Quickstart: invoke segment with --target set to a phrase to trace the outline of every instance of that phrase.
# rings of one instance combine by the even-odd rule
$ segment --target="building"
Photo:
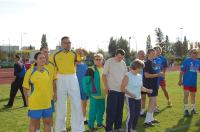
[[[30,46],[32,45],[28,46],[24,46],[23,45],[22,50],[35,50],[35,46]]]
[[[19,50],[19,46],[8,46],[6,45],[7,46],[2,45],[4,46],[0,45],[0,51],[7,52],[14,52]]]

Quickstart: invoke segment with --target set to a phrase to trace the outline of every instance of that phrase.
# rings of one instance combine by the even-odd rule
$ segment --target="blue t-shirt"
[[[156,73],[157,73],[161,72],[162,66],[162,60],[158,57],[157,57],[153,59],[153,61],[156,65],[155,64],[155,69]]]
[[[82,90],[82,80],[85,75],[86,72],[88,68],[87,64],[83,63],[79,63],[81,64],[76,64],[76,73],[78,80],[80,89],[81,88]]]
[[[183,84],[184,86],[195,87],[197,86],[197,71],[199,70],[200,66],[200,61],[196,59],[188,58],[186,58],[181,65],[181,70],[183,73]]]
[[[157,58],[160,58],[162,62],[161,69],[162,71],[163,69],[168,67],[168,62],[166,58],[163,56],[161,55]]]
[[[166,68],[167,68],[168,65],[167,60],[164,56],[160,55],[160,56],[155,58],[154,61],[155,64],[156,62],[156,69],[157,73],[161,72],[162,71]],[[159,77],[158,80],[158,85],[162,79],[163,81],[164,79],[164,77]]]
[[[141,99],[141,89],[143,84],[142,81],[142,75],[140,74],[135,74],[137,75],[133,74],[131,71],[126,74],[128,76],[128,80],[127,89],[130,93],[136,96],[135,100],[136,99]],[[129,97],[129,95],[125,95],[128,97]]]

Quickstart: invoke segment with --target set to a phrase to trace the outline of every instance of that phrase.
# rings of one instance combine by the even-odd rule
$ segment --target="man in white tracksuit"
[[[53,91],[55,92],[55,97],[53,97],[57,100],[56,107],[56,116],[55,131],[58,132],[65,131],[66,129],[66,107],[67,95],[71,96],[70,97],[71,105],[72,116],[71,121],[71,128],[72,132],[80,132],[84,131],[84,121],[82,112],[81,101],[80,95],[79,86],[76,74],[76,64],[75,66],[76,58],[76,54],[75,52],[71,50],[71,43],[69,37],[63,37],[61,40],[61,46],[62,48],[56,51],[50,58],[51,62],[54,63],[55,66],[57,70],[57,90]]]

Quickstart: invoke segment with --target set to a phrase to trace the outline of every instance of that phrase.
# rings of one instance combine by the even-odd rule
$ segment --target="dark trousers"
[[[124,103],[124,93],[120,92],[113,91],[109,91],[107,98],[107,102],[106,115],[106,131],[111,131],[113,128],[113,123],[114,125],[114,129],[117,130],[115,129],[120,129],[122,126],[123,109]]]
[[[25,96],[24,95],[22,86],[23,82],[23,79],[21,78],[16,78],[14,82],[13,81],[11,85],[10,94],[9,101],[7,105],[12,106],[13,106],[14,100],[15,97],[19,89],[20,91],[21,92],[24,104],[25,107],[26,105]]]
[[[140,114],[141,104],[141,100],[139,99],[140,100],[136,100],[132,98],[126,97],[127,106],[128,110],[128,117],[126,123],[126,130],[129,132],[131,132],[131,129],[134,129],[135,131],[136,127]]]

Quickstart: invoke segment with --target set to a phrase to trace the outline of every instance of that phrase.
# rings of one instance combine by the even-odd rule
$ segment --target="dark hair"
[[[62,41],[65,39],[69,39],[69,37],[67,36],[65,36],[61,38],[61,42]]]
[[[120,54],[124,56],[125,55],[125,51],[122,49],[117,49],[115,53],[115,55],[116,55]]]
[[[156,51],[153,49],[148,49],[147,54],[149,54],[153,51]]]
[[[38,56],[43,53],[39,52],[38,52],[34,55],[34,59],[37,60]],[[37,65],[36,61],[34,66],[38,66]]]
[[[41,52],[44,48],[45,49],[49,47],[41,47],[40,50]]]
[[[15,57],[15,58],[20,59],[20,56],[16,54]]]
[[[135,59],[131,64],[130,68],[133,70],[140,69],[144,68],[145,65],[144,62],[138,59]]]
[[[38,56],[43,53],[39,52],[38,52],[34,55],[34,59],[37,60]]]
[[[26,62],[29,61],[29,58],[26,58],[25,60]]]

